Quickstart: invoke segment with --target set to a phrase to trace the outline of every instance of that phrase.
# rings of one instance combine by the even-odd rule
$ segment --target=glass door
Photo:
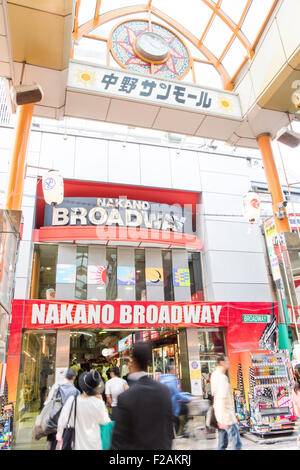
[[[43,407],[45,401],[50,389],[54,383],[55,379],[56,332],[47,330],[48,331],[27,331],[23,332],[22,351],[19,380],[19,389],[17,405],[18,426],[15,447],[21,449],[29,449],[35,447],[44,446],[43,440],[32,442],[32,429],[37,415]]]
[[[198,340],[201,374],[202,389],[204,398],[208,398],[211,394],[210,379],[211,375],[215,368],[216,364],[216,354],[221,353],[225,354],[225,348],[224,333],[222,329],[218,328],[213,328],[209,329],[201,329],[198,333]]]

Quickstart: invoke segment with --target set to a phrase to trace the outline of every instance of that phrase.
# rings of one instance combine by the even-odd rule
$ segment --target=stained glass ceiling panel
[[[213,66],[220,77],[224,88],[232,89],[236,73],[240,68],[252,55],[255,47],[266,23],[276,6],[279,0],[189,0],[185,2],[177,0],[105,0],[77,0],[75,9],[74,36],[78,58],[81,38],[88,36],[94,36],[94,40],[103,40],[108,50],[104,55],[102,46],[99,56],[99,64],[110,65],[111,50],[110,33],[116,24],[133,19],[142,19],[148,23],[151,30],[151,22],[156,22],[175,33],[189,51],[191,58],[191,69],[194,73],[186,75],[185,80],[191,76],[196,84],[196,63],[202,63],[201,68]],[[92,61],[97,60],[96,47],[90,47]],[[83,56],[88,60],[89,49],[82,43],[84,50]],[[202,75],[202,84],[206,76],[208,85],[211,75],[211,71],[206,74]],[[122,8],[122,15],[118,10]]]

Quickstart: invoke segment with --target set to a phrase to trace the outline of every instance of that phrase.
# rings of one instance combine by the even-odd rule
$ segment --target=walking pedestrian
[[[151,346],[146,343],[135,343],[132,349],[132,356],[129,368],[128,381],[130,388],[118,397],[118,404],[115,415],[115,423],[112,438],[111,450],[171,450],[172,446],[173,433],[172,418],[172,404],[170,394],[167,387],[148,377],[147,372],[147,367],[151,360]]]
[[[130,360],[129,358],[125,358],[123,363],[122,370],[122,378],[125,380],[127,380],[127,375],[128,377],[129,371]]]
[[[116,409],[118,402],[118,396],[122,393],[129,388],[127,382],[120,378],[120,371],[118,367],[114,366],[111,370],[111,379],[108,380],[105,385],[105,393],[108,406],[110,406],[112,411],[111,414],[111,419],[114,420],[115,416]]]
[[[82,373],[79,379],[79,386],[83,393],[76,397],[76,419],[73,405],[74,397],[70,397],[63,408],[59,418],[56,437],[58,441],[62,441],[64,429],[69,424],[75,428],[75,450],[102,450],[102,444],[100,430],[99,426],[109,423],[110,419],[101,395],[104,389],[104,385],[99,374],[95,369],[89,372]]]
[[[176,370],[175,365],[171,363],[167,367],[167,374],[160,374],[158,378],[159,382],[166,385],[170,392],[172,403],[173,420],[175,429],[175,435],[179,432],[180,422],[179,417],[182,413],[185,417],[185,422],[186,424],[188,410],[183,405],[191,400],[182,392],[180,380],[178,378],[176,374]]]
[[[218,450],[226,450],[230,439],[234,450],[241,450],[242,446],[234,408],[231,387],[226,373],[228,369],[229,365],[227,357],[221,354],[217,356],[216,368],[211,377],[211,389],[213,400],[213,404],[215,415],[218,425]]]
[[[292,401],[297,418],[298,424],[298,429],[297,446],[300,450],[300,364],[297,364],[294,369],[294,381],[295,379],[294,387],[292,393]]]
[[[70,396],[76,397],[80,393],[78,389],[74,386],[74,382],[76,377],[76,373],[73,369],[69,369],[66,373],[64,380],[64,383],[60,384],[54,384],[50,390],[47,398],[44,404],[46,406],[49,402],[56,397],[59,392],[62,406],[64,406]],[[48,434],[47,438],[47,442],[46,449],[49,450],[56,450],[57,442],[56,437],[56,433]]]

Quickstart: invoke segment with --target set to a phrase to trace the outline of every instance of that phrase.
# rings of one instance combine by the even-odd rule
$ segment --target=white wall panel
[[[226,283],[243,283],[268,284],[267,271],[263,254],[257,253],[232,252],[218,251],[210,251],[206,253],[205,259],[208,260],[213,283],[223,282]]]
[[[216,155],[208,153],[207,154],[199,153],[199,158],[200,168],[201,172],[206,171],[210,171],[219,173],[223,173],[237,175],[241,175],[248,176],[249,170],[246,159],[240,158],[228,157],[221,155]]]
[[[16,277],[14,293],[14,298],[17,299],[26,299],[27,297],[28,276],[25,277]]]
[[[16,277],[28,277],[31,261],[31,251],[33,246],[31,242],[32,241],[28,241],[22,240],[20,243],[19,247],[18,256],[18,260],[16,268]],[[28,279],[29,284],[30,283],[30,279]]]
[[[225,301],[248,302],[268,302],[272,301],[269,285],[267,284],[252,284],[216,283],[206,287],[207,297],[207,301]]]
[[[300,8],[300,4],[299,0],[289,0],[289,2],[282,3],[281,7],[276,16],[276,20],[280,34],[284,49],[287,59],[289,59],[299,45],[299,24]]]
[[[171,163],[172,175],[173,189],[184,189],[192,191],[201,191],[200,169],[199,171],[198,153],[197,152],[182,150],[178,154],[175,149],[170,149]]]
[[[12,149],[13,148],[14,136],[14,130],[6,127],[0,127],[0,148],[8,149]]]
[[[218,219],[222,219],[221,214],[226,215],[225,220],[229,220],[229,215],[242,215],[242,199],[241,195],[223,194],[219,194],[218,192],[212,193],[208,193],[206,192],[202,194],[202,210],[203,214],[207,217],[211,214],[218,215]],[[232,220],[237,220],[236,217]]]
[[[249,231],[249,224],[246,222],[231,222],[207,220],[205,224],[206,226],[206,237],[205,250],[213,250],[253,252],[262,253],[263,251],[263,241],[258,224],[254,224],[250,234]]]
[[[22,206],[22,214],[24,218],[24,224],[23,231],[22,240],[26,241],[30,241],[32,240],[32,236],[34,221],[34,217],[35,209],[32,205],[32,207],[27,207],[23,205]]]
[[[279,72],[286,62],[286,59],[282,43],[277,26],[275,21],[270,27],[251,63],[250,71],[256,97],[258,98],[264,90]]]
[[[9,165],[10,149],[0,148],[0,171],[1,173],[5,172],[6,174],[8,171]]]
[[[242,195],[249,190],[250,186],[250,182],[249,177],[245,176],[240,176],[228,174],[215,173],[211,172],[201,172],[201,176],[202,190],[206,192],[210,192],[237,195]]]
[[[31,130],[28,143],[28,151],[31,152],[38,152],[40,151],[42,135],[41,132],[37,131],[33,131]]]
[[[170,161],[169,148],[156,147],[147,145],[140,145],[140,153],[141,175],[141,184],[145,186],[150,186],[166,188],[171,188],[172,186],[171,170]]]
[[[76,137],[75,154],[75,178],[85,180],[101,181],[106,182],[108,179],[108,142],[103,140],[88,138]]]
[[[65,140],[63,135],[53,134],[49,134],[43,133],[42,137],[40,158],[39,165],[42,167],[54,169],[60,171],[63,177],[68,178],[73,178],[74,174],[74,165],[75,143],[75,137],[69,136]]]
[[[109,141],[109,158],[108,181],[114,183],[140,185],[140,160],[139,145],[128,143],[124,145],[120,142]]]

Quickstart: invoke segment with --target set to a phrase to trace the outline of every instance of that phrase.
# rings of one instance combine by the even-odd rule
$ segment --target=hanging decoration
[[[54,206],[58,205],[62,203],[64,198],[64,186],[63,179],[59,172],[55,170],[49,170],[43,175],[42,182],[43,193],[45,201],[48,204]]]
[[[260,215],[260,201],[259,196],[256,192],[252,191],[247,192],[243,197],[243,214],[246,219],[250,222],[250,226],[251,226],[259,219]]]

